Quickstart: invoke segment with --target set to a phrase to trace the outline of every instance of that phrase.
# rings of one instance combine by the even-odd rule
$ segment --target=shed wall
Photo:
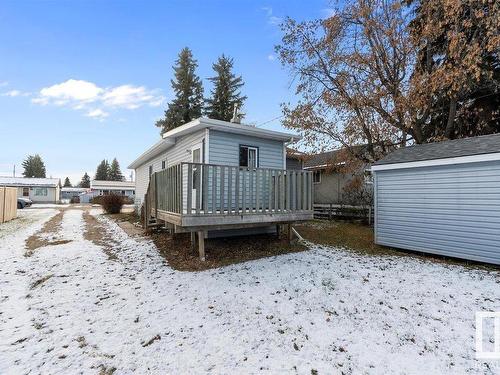
[[[423,167],[375,171],[375,243],[382,245],[455,257],[491,263],[500,264],[500,160],[454,165]]]

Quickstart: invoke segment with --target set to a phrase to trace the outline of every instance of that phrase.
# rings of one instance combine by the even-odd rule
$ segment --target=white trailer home
[[[252,126],[210,119],[200,118],[183,125],[164,134],[162,138],[127,167],[136,171],[136,206],[145,206],[146,216],[172,224],[176,231],[199,232],[199,237],[205,232],[227,229],[257,227],[269,227],[270,225],[312,219],[312,176],[310,172],[299,170],[286,170],[286,145],[299,139],[297,135],[257,128]]]
[[[17,196],[31,199],[35,203],[60,203],[60,192],[61,186],[60,179],[56,178],[35,178],[13,177],[0,177],[0,186],[13,187],[17,187]]]

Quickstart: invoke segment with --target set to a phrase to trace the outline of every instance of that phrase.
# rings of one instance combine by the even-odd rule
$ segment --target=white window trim
[[[484,154],[468,156],[448,158],[436,159],[420,161],[409,162],[388,164],[377,165],[373,165],[371,168],[372,171],[390,170],[408,168],[435,166],[462,164],[477,162],[492,161],[500,161],[500,153],[491,153],[489,154]]]
[[[311,173],[313,173],[313,184],[320,184],[322,181],[322,174],[323,174],[321,169],[317,169],[319,170],[315,170]],[[319,181],[314,181],[314,174],[317,172],[319,172]]]
[[[247,148],[249,150],[255,150],[256,156],[256,167],[254,168],[259,168],[259,148],[254,146],[242,145],[240,145],[240,148],[243,147]],[[247,154],[247,167],[242,167],[245,168],[252,168],[248,166],[249,162],[248,153]]]

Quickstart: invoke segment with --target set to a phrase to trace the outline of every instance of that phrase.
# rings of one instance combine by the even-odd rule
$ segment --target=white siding
[[[375,238],[377,244],[491,263],[500,264],[500,160],[476,163],[384,170],[375,172]]]
[[[136,205],[140,206],[146,193],[149,182],[149,166],[153,165],[153,173],[161,170],[163,160],[166,160],[166,167],[177,164],[181,162],[191,162],[191,154],[188,152],[195,144],[203,142],[206,133],[204,129],[176,140],[176,144],[163,153],[148,161],[135,169],[136,179],[136,184],[135,201]]]

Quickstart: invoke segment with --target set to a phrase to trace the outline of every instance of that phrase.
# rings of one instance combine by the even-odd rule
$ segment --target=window
[[[239,154],[239,164],[241,167],[256,168],[257,168],[259,164],[258,161],[258,148],[249,146],[240,145]]]
[[[317,184],[321,183],[321,178],[322,170],[315,170],[317,171],[313,171],[313,183]]]
[[[161,166],[162,170],[164,170],[166,166],[166,160],[162,160]]]
[[[23,190],[23,197],[29,197],[29,189],[28,187],[24,187]]]
[[[364,174],[364,180],[365,184],[369,184],[367,185],[373,184],[373,175],[371,169],[365,169]]]
[[[35,188],[35,196],[47,196],[48,194],[47,188]]]

